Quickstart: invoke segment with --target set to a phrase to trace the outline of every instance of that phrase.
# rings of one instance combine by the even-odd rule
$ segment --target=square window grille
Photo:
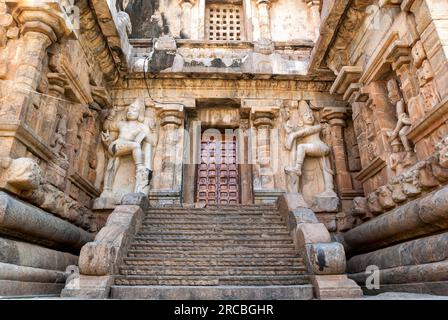
[[[206,32],[209,40],[230,41],[237,41],[244,40],[243,37],[244,33],[242,20],[243,14],[243,10],[242,6],[230,4],[208,4],[206,8]]]

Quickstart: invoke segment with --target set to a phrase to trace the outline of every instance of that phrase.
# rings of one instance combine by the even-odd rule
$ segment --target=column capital
[[[271,6],[272,3],[276,1],[277,0],[257,0],[256,5],[257,3],[257,7],[258,6],[262,4],[266,4],[267,6]]]
[[[161,121],[161,125],[164,126],[169,124],[173,124],[177,126],[181,125],[184,118],[184,106],[180,104],[174,104],[176,103],[168,104],[164,104],[156,103],[155,107],[158,109],[158,116],[160,117]]]
[[[346,107],[328,107],[323,109],[323,119],[327,121],[330,125],[334,126],[336,125],[341,126],[345,126],[345,121],[348,117],[351,111],[350,108]]]
[[[264,125],[272,127],[274,123],[273,124],[273,120],[276,116],[278,112],[278,109],[269,108],[261,110],[253,109],[251,113],[251,116],[254,126],[257,127]]]
[[[44,34],[53,42],[55,42],[59,39],[73,34],[74,29],[65,11],[59,2],[52,2],[36,0],[37,1],[21,0],[7,2],[7,4],[12,10],[12,15],[21,27],[24,34],[28,32],[36,32]]]
[[[194,6],[196,4],[197,0],[177,0],[178,3],[181,7],[183,4],[187,4],[187,3],[191,5],[192,6]]]

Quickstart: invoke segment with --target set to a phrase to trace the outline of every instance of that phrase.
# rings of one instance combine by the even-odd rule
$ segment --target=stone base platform
[[[313,289],[312,285],[297,285],[293,286],[112,286],[111,291],[111,299],[136,299],[159,300],[309,300],[313,299]]]

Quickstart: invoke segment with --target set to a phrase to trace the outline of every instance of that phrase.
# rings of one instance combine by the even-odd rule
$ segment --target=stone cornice
[[[329,67],[337,75],[341,67],[350,64],[348,53],[348,47],[354,35],[360,27],[366,15],[364,13],[367,7],[375,2],[374,0],[341,0],[339,1],[334,1],[332,6],[329,10],[329,13],[321,24],[320,35],[314,48],[311,57],[310,64],[308,70],[310,72]]]
[[[116,63],[113,53],[109,46],[107,38],[103,33],[99,25],[95,11],[90,6],[90,0],[79,0],[76,4],[80,11],[80,17],[81,33],[85,40],[87,46],[90,50],[99,65],[102,72],[107,82],[112,84],[117,82],[119,77],[119,67]]]

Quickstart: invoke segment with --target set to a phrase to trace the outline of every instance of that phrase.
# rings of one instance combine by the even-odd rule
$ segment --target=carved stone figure
[[[370,212],[375,216],[379,215],[380,214],[384,211],[381,205],[380,206],[378,195],[376,191],[371,193],[370,193],[367,198],[368,206]]]
[[[394,171],[396,175],[400,174],[403,171],[405,167],[404,161],[407,153],[402,151],[402,145],[399,139],[394,139],[391,143],[392,150],[392,154],[390,156],[389,161],[390,159],[389,167]]]
[[[294,165],[285,167],[285,172],[289,178],[289,187],[290,191],[296,192],[300,185],[299,181],[303,173],[303,166],[306,158],[317,158],[319,161],[319,169],[322,173],[324,186],[324,191],[315,197],[315,201],[322,202],[318,199],[328,198],[336,199],[336,202],[332,201],[331,206],[326,200],[318,205],[329,209],[330,205],[334,211],[334,207],[338,201],[334,191],[333,176],[329,161],[330,148],[321,140],[320,135],[323,127],[319,124],[315,124],[315,119],[311,109],[306,101],[301,101],[299,105],[299,121],[296,123],[286,122],[284,126],[287,135],[285,145],[285,149],[294,151]],[[314,180],[312,183],[316,183]]]
[[[413,159],[412,157],[413,155],[411,146],[409,141],[406,135],[409,131],[411,124],[408,114],[406,112],[406,108],[404,100],[401,96],[398,84],[395,79],[390,79],[387,84],[390,102],[396,107],[397,121],[396,127],[393,131],[388,133],[389,139],[391,142],[396,139],[399,138],[403,146],[406,153],[406,156],[403,163],[405,167],[406,166],[412,164]]]
[[[386,187],[388,186],[383,186],[378,189],[378,200],[380,204],[383,209],[387,210],[391,209],[395,207],[395,202],[394,202],[392,197],[392,193],[389,188]]]
[[[361,218],[361,219],[365,217],[366,216],[368,211],[367,204],[367,199],[364,197],[355,197],[353,200],[352,205],[351,212],[353,216],[357,216]]]
[[[422,191],[420,184],[419,186],[418,174],[418,170],[412,170],[407,172],[402,175],[401,184],[403,192],[407,197],[413,197],[419,195]]]
[[[104,181],[104,190],[101,196],[103,198],[114,197],[112,190],[115,177],[120,165],[120,159],[125,156],[131,155],[135,166],[135,183],[134,192],[148,194],[149,190],[149,185],[152,177],[153,159],[153,151],[154,143],[150,128],[145,122],[145,105],[143,99],[138,98],[126,109],[126,120],[122,121],[113,121],[114,112],[109,116],[105,126],[106,131],[102,133],[103,142],[105,142],[110,156],[107,166]],[[111,141],[111,131],[117,132],[118,136],[115,140]]]
[[[65,113],[59,120],[57,124],[57,128],[51,143],[50,145],[55,153],[61,156],[65,159],[67,159],[67,157],[64,151],[66,145],[67,125],[67,117]]]
[[[425,60],[422,65],[422,66],[418,71],[418,78],[420,87],[420,91],[423,97],[424,103],[424,108],[425,112],[426,112],[433,108],[439,102],[439,98],[436,90],[433,84],[434,73],[431,66],[429,61]]]
[[[417,42],[412,49],[412,54],[414,66],[417,68],[417,73],[420,89],[421,97],[423,101],[423,108],[425,112],[429,111],[432,108],[440,101],[439,97],[435,88],[433,84],[434,73],[431,66],[429,61],[427,60],[427,56],[425,50],[421,41],[417,41]]]
[[[445,137],[443,140],[436,145],[436,150],[438,151],[439,155],[439,165],[444,168],[448,168],[448,137]]]
[[[393,179],[392,182],[388,186],[392,193],[392,198],[395,203],[399,203],[403,202],[407,200],[407,197],[403,192],[399,179]]]

